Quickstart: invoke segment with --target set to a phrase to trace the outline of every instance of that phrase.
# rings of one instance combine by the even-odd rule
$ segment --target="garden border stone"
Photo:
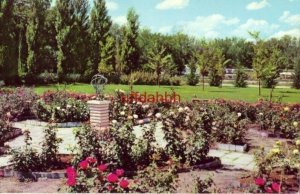
[[[229,144],[217,143],[216,146],[217,149],[229,151],[243,152],[247,152],[246,151],[248,147],[248,145],[247,144],[241,145]]]
[[[20,128],[26,128],[28,126],[38,126],[45,127],[50,123],[46,122],[37,120],[26,120],[24,121],[12,123],[14,124],[12,125]],[[65,122],[63,123],[52,123],[50,124],[54,125],[59,128],[70,128],[83,126],[81,122]],[[22,127],[21,126],[22,124]]]

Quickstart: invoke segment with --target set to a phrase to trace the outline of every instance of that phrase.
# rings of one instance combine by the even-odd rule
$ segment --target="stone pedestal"
[[[105,130],[109,127],[109,107],[110,101],[102,101],[96,100],[92,100],[87,102],[88,106],[90,110],[90,122],[92,127],[96,129]]]

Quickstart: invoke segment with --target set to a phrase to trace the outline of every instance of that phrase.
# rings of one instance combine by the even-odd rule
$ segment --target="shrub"
[[[143,170],[138,172],[138,174],[135,178],[135,179],[140,181],[137,182],[137,187],[136,192],[145,193],[149,192],[152,193],[166,193],[175,192],[176,188],[175,186],[177,178],[176,171],[176,166],[173,164],[168,166],[164,169],[160,169],[155,163],[150,164],[147,168]]]
[[[32,89],[23,87],[21,88],[17,88],[14,90],[10,90],[2,91],[0,94],[0,115],[3,116],[9,117],[8,119],[10,120],[15,119],[19,119],[22,117],[27,116],[31,116],[33,113],[33,105],[37,99],[37,95],[34,93]]]
[[[133,190],[135,185],[133,180],[131,180],[125,177],[125,172],[123,169],[119,169],[111,170],[114,169],[110,165],[106,163],[98,162],[96,158],[88,157],[81,161],[77,164],[71,167],[68,167],[66,171],[67,177],[67,185],[66,190],[67,192],[82,193],[82,192],[87,193],[91,192],[95,193],[109,193],[107,192],[116,193],[124,193]]]
[[[209,84],[210,86],[214,86],[218,87],[221,86],[223,79],[223,77],[217,74],[219,73],[217,71],[219,70],[213,69],[209,72],[208,78],[209,76]]]
[[[57,74],[53,73],[50,73],[46,71],[46,72],[39,74],[36,79],[37,79],[35,84],[39,83],[42,84],[53,84],[58,82],[58,78]]]
[[[57,167],[59,163],[58,154],[59,145],[62,141],[62,139],[58,138],[56,132],[57,129],[53,126],[49,125],[51,126],[46,127],[44,131],[45,137],[44,135],[44,140],[42,144],[42,147],[41,160],[46,169],[52,169]]]
[[[196,74],[197,68],[196,63],[191,63],[189,66],[190,71],[187,77],[187,84],[193,86],[197,85],[199,81],[199,78],[200,76]]]
[[[21,179],[28,178],[32,178],[31,174],[30,173],[32,172],[41,170],[43,165],[39,155],[37,151],[31,147],[31,139],[29,130],[24,132],[25,138],[25,147],[22,149],[18,149],[12,150],[12,157],[11,161],[13,164],[14,171],[15,170],[21,173],[22,173],[22,177],[19,178]]]
[[[35,107],[35,114],[38,119],[49,122],[49,121],[60,122],[72,122],[79,121],[83,122],[88,120],[89,118],[89,110],[86,103],[81,101],[82,100],[77,100],[70,98],[64,98],[66,97],[59,98],[56,97],[50,100],[48,99],[41,99],[36,102]]]
[[[248,75],[247,74],[243,69],[239,68],[237,71],[235,79],[235,84],[234,82],[235,87],[247,87],[247,83],[246,80],[248,79]]]
[[[6,135],[13,130],[12,129],[12,128],[10,124],[0,117],[0,147],[4,145],[4,141],[6,140]]]

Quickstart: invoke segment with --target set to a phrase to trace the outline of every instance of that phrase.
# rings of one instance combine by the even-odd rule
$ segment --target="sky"
[[[155,32],[159,32],[167,34],[182,32],[198,38],[220,38],[236,36],[248,39],[249,37],[248,31],[260,31],[263,38],[281,37],[286,34],[300,38],[300,0],[106,0],[107,7],[109,10],[109,14],[116,23],[122,24],[126,23],[126,14],[129,8],[133,7],[138,14],[141,27],[147,28]]]
[[[129,8],[133,7],[139,15],[140,27],[147,28],[154,32],[160,32],[166,34],[170,34],[178,32],[182,32],[198,38],[218,38],[231,37],[235,36],[250,39],[248,31],[260,31],[263,38],[281,37],[287,34],[293,36],[300,38],[300,0],[106,0],[106,4],[113,22],[120,24],[126,24],[126,15]],[[92,0],[90,0],[92,6]]]

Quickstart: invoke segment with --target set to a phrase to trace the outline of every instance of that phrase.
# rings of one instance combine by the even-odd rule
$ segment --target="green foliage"
[[[154,192],[159,193],[174,192],[176,189],[175,185],[176,183],[177,178],[176,171],[176,167],[174,164],[170,166],[165,170],[161,170],[155,163],[151,163],[147,168],[143,170],[138,172],[138,176],[135,178],[139,180],[137,192],[149,192],[153,193]]]
[[[246,80],[248,79],[248,75],[244,70],[239,67],[237,70],[235,80],[235,84],[234,82],[235,87],[247,87],[247,83]]]
[[[293,83],[293,87],[297,89],[300,89],[300,57],[298,57],[297,59],[296,57],[294,70]]]
[[[14,170],[23,173],[26,179],[26,175],[28,176],[30,172],[38,171],[42,169],[42,163],[40,159],[40,157],[37,151],[31,147],[31,139],[29,130],[24,132],[25,138],[25,147],[22,149],[12,150],[12,157],[11,161],[13,162],[13,166]]]
[[[124,64],[124,72],[128,74],[133,71],[137,71],[140,67],[139,59],[140,57],[140,50],[137,39],[139,34],[138,32],[139,28],[138,16],[133,8],[130,8],[127,14],[127,25],[125,29],[125,32],[124,39],[121,45],[121,51],[123,60],[122,60],[121,64]]]
[[[159,46],[155,46],[154,50],[149,52],[149,66],[148,66],[151,70],[155,72],[157,81],[157,85],[160,85],[160,79],[162,75],[167,74],[174,74],[174,67],[173,60],[171,55],[166,55],[165,53],[166,49],[162,47],[160,48]]]
[[[194,86],[198,84],[199,80],[199,76],[196,73],[197,69],[197,65],[196,64],[192,62],[193,63],[189,64],[189,67],[190,71],[188,75],[187,81],[188,85]]]
[[[46,102],[43,100],[38,100],[35,105],[35,114],[39,120],[50,122],[50,121],[59,122],[72,122],[87,121],[89,117],[89,111],[87,105],[83,102],[79,100],[71,99],[67,99],[61,98],[63,99],[58,99],[51,102]]]
[[[211,57],[209,60],[209,82],[210,86],[221,86],[224,77],[225,71],[224,72],[225,65],[231,60],[225,60],[225,56],[223,54],[221,49],[217,48],[215,48]]]
[[[57,167],[59,163],[58,154],[59,145],[62,141],[62,139],[58,138],[57,135],[57,129],[53,126],[50,124],[49,126],[44,129],[44,135],[45,133],[43,144],[42,142],[42,147],[41,160],[46,169],[52,169]]]

